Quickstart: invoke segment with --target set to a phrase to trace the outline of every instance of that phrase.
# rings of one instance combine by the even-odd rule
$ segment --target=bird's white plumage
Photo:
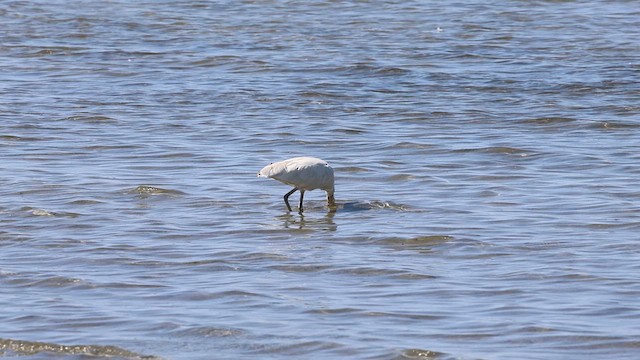
[[[297,157],[267,165],[261,170],[258,176],[271,178],[300,189],[307,190],[321,189],[328,191],[332,189],[334,185],[334,175],[333,170],[328,163],[320,159],[309,157]]]
[[[310,191],[316,189],[321,189],[327,192],[327,197],[330,205],[334,204],[333,193],[334,195],[334,174],[333,170],[326,161],[312,157],[296,157],[267,165],[258,173],[258,177],[272,178],[286,184],[291,185],[295,189],[291,191],[300,190],[302,199],[304,191]],[[285,196],[285,203],[289,206],[287,198],[290,193]],[[300,206],[303,204],[301,200]]]

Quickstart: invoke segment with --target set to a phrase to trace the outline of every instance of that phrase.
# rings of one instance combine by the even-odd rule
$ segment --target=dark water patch
[[[557,329],[552,327],[534,326],[525,326],[523,327],[518,329],[514,329],[513,331],[514,333],[533,334],[551,333],[557,331]]]
[[[397,76],[410,74],[412,70],[397,66],[388,66],[364,63],[356,63],[356,64],[333,66],[328,67],[320,66],[312,68],[304,67],[292,68],[287,71],[292,72],[296,72],[328,74],[336,74],[351,78],[359,76],[364,76],[380,78]]]
[[[338,204],[338,211],[348,212],[352,212],[370,210],[386,210],[403,211],[407,211],[418,210],[413,208],[408,205],[385,201],[369,201],[367,202],[347,202],[342,204]]]
[[[360,277],[390,277],[397,278],[401,277],[406,279],[411,277],[415,273],[408,272],[404,270],[390,269],[384,268],[370,267],[355,267],[329,270],[328,273],[346,275],[350,275]],[[432,278],[427,276],[425,277],[418,277],[413,279],[417,279]]]
[[[437,278],[437,276],[412,272],[407,272],[399,274],[398,274],[391,277],[400,280],[409,280],[414,281],[429,280]]]
[[[211,56],[201,59],[193,61],[190,64],[194,66],[207,67],[214,67],[237,63],[243,61],[242,57],[231,55],[221,55],[217,56]]]
[[[382,160],[380,163],[384,165],[393,166],[400,165],[404,164],[400,161],[394,160]]]
[[[129,144],[127,145],[123,144],[111,145],[106,145],[102,144],[100,145],[91,145],[83,147],[82,149],[89,151],[113,151],[128,150],[132,151],[137,149],[141,149],[144,147],[140,145]]]
[[[337,128],[331,131],[341,133],[349,135],[359,135],[366,134],[368,131],[364,129],[346,128]]]
[[[341,173],[353,173],[368,172],[372,170],[363,167],[355,166],[351,166],[349,167],[336,167],[336,171],[338,171]]]
[[[34,216],[43,217],[58,217],[65,218],[63,217],[71,218],[75,218],[81,216],[81,214],[72,212],[60,211],[53,211],[45,209],[39,208],[27,207],[23,207],[20,211],[24,211]]]
[[[101,204],[104,202],[100,201],[91,199],[77,199],[79,200],[75,200],[68,202],[69,205],[76,206],[84,206]]]
[[[605,223],[603,222],[586,224],[586,227],[591,229],[598,230],[603,230],[626,229],[636,229],[640,228],[640,222],[636,221],[634,222],[629,222]]]
[[[244,58],[239,56],[229,55],[221,55],[217,56],[212,56],[190,62],[189,65],[195,67],[210,68],[223,67],[235,73],[252,73],[268,71],[273,69],[273,65],[266,61]]]
[[[273,70],[274,66],[270,63],[266,61],[256,60],[249,60],[251,61],[246,61],[235,63],[232,70],[235,73],[241,74],[262,73],[269,72]]]
[[[15,246],[19,245],[19,243],[28,241],[32,238],[24,234],[13,233],[0,230],[0,246]],[[3,273],[0,270],[0,277]]]
[[[38,183],[36,184],[32,184],[32,189],[24,190],[20,191],[20,195],[24,196],[45,194],[59,193],[65,189],[65,185],[55,184],[50,184]],[[26,208],[24,210],[28,212],[29,208]]]
[[[617,88],[629,85],[625,83],[609,82],[585,82],[583,83],[575,83],[563,84],[556,86],[551,89],[551,93],[563,92],[566,96],[585,97],[592,95],[607,95]]]
[[[290,257],[284,254],[276,253],[263,252],[247,251],[239,251],[241,252],[222,253],[217,255],[218,258],[223,258],[231,264],[238,264],[242,263],[249,264],[253,264],[268,263],[273,262],[280,263],[286,261],[291,261]]]
[[[185,152],[169,152],[167,153],[158,155],[159,160],[160,159],[193,159],[194,155],[193,153]],[[189,166],[185,166],[175,165],[174,164],[173,169],[183,169],[191,167]]]
[[[414,314],[416,313],[391,312],[375,312],[365,312],[364,315],[370,317],[378,317],[385,318],[383,317],[394,318],[413,319],[422,321],[437,320],[442,319],[447,317],[443,315]]]
[[[0,338],[0,355],[5,355],[10,357],[17,356],[32,356],[40,354],[54,356],[76,356],[96,358],[104,358],[129,359],[133,360],[137,359],[160,360],[161,358],[151,355],[145,355],[115,346],[93,345],[65,345],[53,343],[29,341]]]
[[[125,261],[126,264],[144,269],[148,269],[155,268],[159,270],[170,271],[177,271],[183,269],[193,269],[193,271],[198,271],[208,273],[223,272],[228,271],[232,272],[238,270],[240,263],[227,263],[226,261],[216,260],[190,261],[172,261],[150,260],[128,259],[130,260]]]
[[[410,73],[411,71],[403,68],[391,66],[383,66],[375,65],[364,63],[355,64],[343,67],[338,67],[334,69],[334,71],[341,72],[347,75],[358,75],[381,76],[390,76],[405,75]]]
[[[126,193],[137,195],[142,198],[153,196],[163,195],[171,197],[175,197],[185,195],[185,193],[179,190],[167,189],[154,186],[146,185],[140,185],[135,188],[126,191]]]
[[[144,57],[154,58],[162,56],[166,54],[164,51],[147,51],[143,50],[113,49],[105,50],[103,49],[100,53],[104,58],[104,60],[112,60],[116,61],[129,60],[139,58],[146,58]]]
[[[635,123],[619,121],[602,121],[594,122],[590,123],[587,127],[588,129],[603,130],[636,130],[640,128],[640,119],[639,122]]]
[[[77,55],[85,52],[90,48],[81,47],[59,46],[49,46],[45,47],[29,46],[13,46],[12,49],[16,49],[21,50],[14,55],[20,58],[37,58],[51,56],[62,56]]]
[[[362,310],[355,308],[315,308],[317,309],[313,309],[306,311],[311,314],[330,315],[353,314],[360,313],[363,311]]]
[[[453,152],[460,153],[484,153],[488,154],[509,155],[525,157],[535,153],[531,151],[524,149],[511,147],[499,146],[492,146],[490,147],[472,148],[458,149]]]
[[[432,149],[434,145],[430,144],[419,143],[407,141],[403,141],[403,142],[396,143],[396,144],[392,146],[398,148],[419,149]]]
[[[0,140],[4,140],[10,142],[27,142],[42,141],[47,140],[47,139],[35,137],[30,137],[11,135],[0,135]]]
[[[531,118],[520,121],[525,124],[531,124],[543,126],[556,125],[563,125],[576,123],[577,119],[569,117],[540,117],[536,118]]]
[[[396,356],[391,358],[395,360],[441,360],[452,359],[456,358],[440,352],[429,350],[413,348],[415,349],[411,349],[403,350]]]
[[[267,299],[272,297],[260,293],[238,290],[233,290],[213,292],[194,290],[188,290],[168,294],[170,297],[179,300],[183,300],[192,302],[197,301],[205,301],[223,299],[230,301],[244,302],[248,302],[261,299]],[[154,296],[152,297],[156,298],[158,297]]]
[[[325,271],[332,268],[332,266],[326,265],[276,265],[268,267],[275,270],[288,272],[305,273],[312,273]]]
[[[257,344],[247,346],[251,353],[260,354],[263,356],[276,355],[294,356],[301,357],[306,357],[310,354],[315,354],[317,355],[322,353],[333,354],[334,358],[341,358],[340,354],[340,350],[344,348],[344,345],[336,342],[328,341],[290,341],[285,343],[278,341],[277,343]]]
[[[417,178],[416,175],[412,174],[396,174],[389,177],[388,176],[389,181],[396,182],[403,182],[412,180]]]
[[[37,275],[38,279],[34,279],[33,274],[24,273],[22,274],[11,274],[7,278],[7,283],[10,284],[28,288],[40,288],[59,289],[63,288],[82,289],[89,289],[93,287],[91,284],[82,279],[48,274],[43,274]]]
[[[529,175],[495,175],[491,174],[493,175],[485,175],[479,176],[475,179],[485,181],[491,181],[500,182],[514,180],[523,180],[535,178],[533,176]]]
[[[425,236],[421,236],[412,238],[405,238],[393,237],[376,240],[376,243],[395,247],[399,249],[420,250],[428,250],[435,246],[448,242],[454,241],[455,237],[444,235],[429,235]]]
[[[341,93],[336,92],[320,91],[317,90],[313,91],[305,91],[299,92],[296,96],[301,98],[320,99],[342,99],[350,97],[349,95]]]
[[[555,335],[541,337],[537,340],[550,343],[554,342],[558,344],[563,344],[558,346],[559,349],[578,351],[591,351],[603,349],[623,349],[636,351],[640,350],[640,340],[632,336],[627,337],[615,336],[581,335],[567,335],[559,334]]]
[[[76,115],[67,117],[62,120],[82,122],[92,124],[117,123],[118,120],[107,116],[101,115]]]
[[[246,335],[246,332],[240,329],[226,328],[221,328],[205,326],[197,326],[195,327],[186,327],[188,328],[181,327],[175,330],[171,331],[172,335],[183,337],[215,338],[230,337],[238,337]]]

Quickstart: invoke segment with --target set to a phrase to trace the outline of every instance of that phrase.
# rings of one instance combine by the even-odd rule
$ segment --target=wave
[[[115,346],[91,345],[66,345],[54,343],[29,341],[0,338],[0,356],[10,356],[15,355],[22,356],[26,356],[44,353],[74,356],[85,356],[109,358],[136,359],[162,359],[156,356],[141,354]]]
[[[153,186],[145,185],[140,185],[135,188],[128,190],[127,193],[131,194],[135,194],[143,197],[155,195],[159,195],[176,196],[184,195],[185,193],[178,190],[168,189]]]

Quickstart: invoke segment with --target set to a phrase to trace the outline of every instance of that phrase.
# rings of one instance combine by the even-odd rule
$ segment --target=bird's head
[[[329,206],[335,206],[335,199],[334,195],[335,191],[333,186],[329,189],[325,190],[327,194],[327,202]]]
[[[261,169],[257,174],[257,177],[265,178],[269,177],[269,174],[271,166],[274,163],[270,163],[270,164]]]

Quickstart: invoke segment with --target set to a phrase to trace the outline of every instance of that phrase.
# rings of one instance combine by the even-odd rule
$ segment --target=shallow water
[[[202,359],[221,358],[498,359],[601,358],[634,359],[640,357],[640,189],[639,31],[637,6],[628,1],[437,2],[433,1],[333,2],[268,1],[264,2],[90,2],[12,1],[0,3],[0,199],[0,356],[39,359],[123,358]],[[276,181],[255,178],[256,171],[270,162],[301,155],[322,157],[335,167],[338,210],[328,210],[321,190],[305,193],[305,215],[287,211],[281,197],[290,189]]]

